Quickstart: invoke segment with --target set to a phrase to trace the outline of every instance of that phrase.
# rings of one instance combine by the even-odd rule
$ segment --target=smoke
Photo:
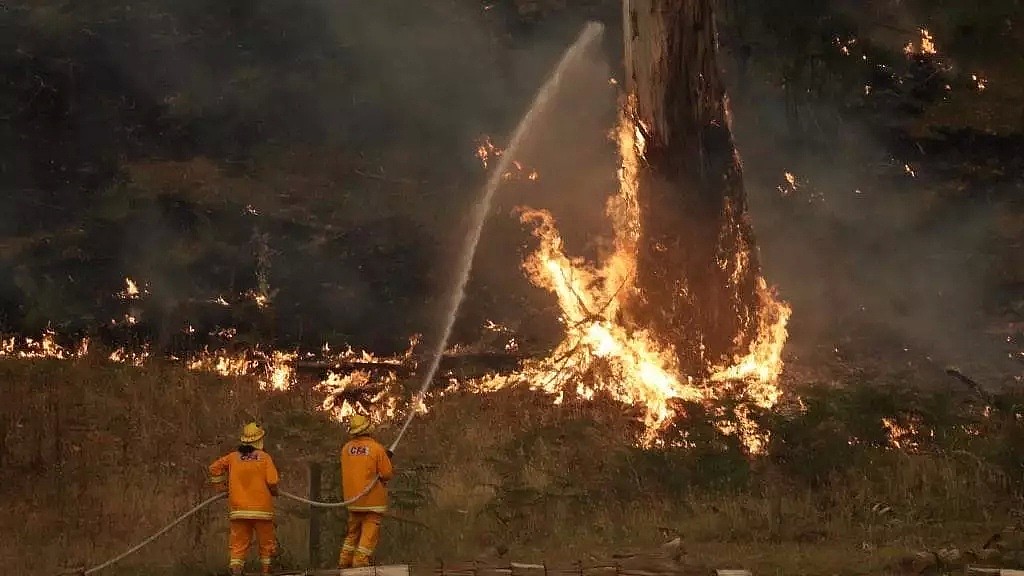
[[[596,50],[583,55],[579,64],[568,70],[560,91],[516,158],[518,165],[500,191],[476,261],[471,297],[481,298],[481,306],[468,310],[462,321],[464,333],[469,334],[488,319],[515,327],[521,342],[541,346],[554,343],[561,333],[557,305],[547,292],[531,285],[522,268],[524,257],[535,247],[515,211],[526,206],[550,210],[557,220],[569,253],[594,259],[602,254],[604,240],[610,237],[610,223],[604,212],[606,199],[617,189],[616,173],[618,160],[609,133],[615,123],[617,89],[611,82],[611,71],[603,54]],[[550,67],[539,67],[536,63],[552,61],[566,46],[558,41],[540,45],[537,52],[526,56],[519,62],[520,76],[528,80],[550,72]]]
[[[905,147],[869,122],[819,102],[806,102],[800,110],[802,117],[816,119],[795,132],[783,93],[769,88],[748,87],[748,93],[734,94],[735,128],[744,165],[750,203],[765,273],[795,307],[790,351],[799,356],[853,358],[881,364],[942,368],[952,365],[983,376],[990,384],[1008,380],[1021,369],[1012,362],[1005,337],[990,333],[999,320],[990,309],[999,289],[992,279],[991,232],[999,207],[950,194],[948,163],[967,159],[925,155],[919,147]],[[922,370],[927,378],[937,372]]]
[[[33,249],[0,254],[1,269],[23,267],[26,254],[38,256],[23,272],[33,281],[10,289],[10,308],[34,308],[57,323],[107,322],[115,310],[99,309],[128,275],[149,285],[153,309],[140,319],[173,331],[191,323],[201,332],[230,322],[271,323],[277,342],[317,345],[329,336],[380,349],[404,349],[409,334],[426,331],[436,322],[436,299],[448,286],[449,257],[465,227],[462,219],[484,175],[474,154],[478,138],[489,133],[500,145],[558,57],[591,13],[586,9],[557,14],[523,27],[512,3],[438,2],[430,0],[385,0],[369,3],[298,0],[266,4],[153,1],[131,6],[79,5],[57,12],[45,3],[14,3],[8,16],[22,43],[3,65],[24,72],[25,82],[8,84],[5,95],[25,101],[14,132],[40,140],[36,148],[8,142],[19,166],[42,166],[53,173],[24,169],[3,188],[3,239],[16,246],[37,228],[55,230]],[[504,306],[503,273],[521,279],[519,246],[527,236],[507,213],[526,199],[580,217],[571,196],[596,193],[589,218],[595,219],[607,190],[600,182],[614,175],[614,156],[599,162],[614,109],[607,71],[598,58],[557,106],[549,129],[522,160],[543,174],[545,184],[502,200],[487,238],[501,255],[482,256],[480,296],[466,320],[476,328],[484,310]],[[259,262],[252,241],[255,230],[266,236],[268,281],[276,292],[272,312],[256,319],[240,303],[228,311],[205,305],[222,295],[230,299],[256,287]],[[58,208],[32,210],[15,186],[44,188]],[[41,278],[53,278],[54,306],[42,306]],[[69,120],[38,129],[28,121],[66,116]],[[53,105],[43,109],[38,93],[51,94]],[[62,58],[75,66],[46,68]],[[81,308],[92,308],[88,320],[78,315]],[[9,328],[25,329],[5,315]]]

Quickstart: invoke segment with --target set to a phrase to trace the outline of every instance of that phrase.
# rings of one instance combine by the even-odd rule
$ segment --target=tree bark
[[[640,235],[638,253],[637,291],[628,308],[632,322],[650,329],[661,340],[674,346],[684,374],[705,376],[711,366],[726,363],[734,354],[745,353],[756,334],[759,314],[758,283],[760,272],[748,213],[740,162],[734,145],[722,76],[717,61],[717,37],[712,0],[624,0],[626,89],[635,99],[634,119],[645,139],[645,159],[639,174]]]

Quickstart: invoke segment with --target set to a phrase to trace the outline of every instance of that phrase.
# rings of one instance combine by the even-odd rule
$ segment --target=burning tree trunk
[[[732,139],[723,82],[717,62],[717,41],[712,0],[624,0],[627,89],[632,96],[634,119],[645,143],[645,162],[639,170],[637,198],[641,212],[636,294],[628,308],[632,322],[648,327],[663,340],[675,346],[682,370],[690,374],[706,374],[709,369],[745,352],[756,335],[760,306],[760,275],[747,208],[740,164]]]

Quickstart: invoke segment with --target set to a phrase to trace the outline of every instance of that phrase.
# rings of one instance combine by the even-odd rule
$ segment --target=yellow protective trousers
[[[372,557],[379,540],[382,514],[375,512],[350,510],[348,515],[347,532],[341,550],[339,558],[339,567],[343,569],[348,568],[369,566]]]
[[[244,564],[254,533],[258,541],[259,549],[259,557],[262,573],[269,574],[270,570],[271,559],[276,549],[276,539],[274,522],[270,520],[248,519],[233,519],[229,520],[230,528],[229,544],[230,554],[230,561],[229,566],[233,571],[240,571]]]

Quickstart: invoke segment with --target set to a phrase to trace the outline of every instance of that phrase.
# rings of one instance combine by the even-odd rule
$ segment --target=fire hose
[[[211,504],[225,497],[226,493],[220,493],[211,497],[197,505],[168,524],[152,535],[119,555],[91,568],[74,572],[82,576],[89,576],[115,564],[128,557],[152,542],[188,518],[194,515]],[[380,480],[379,474],[357,495],[349,499],[338,502],[324,502],[314,501],[282,490],[278,493],[284,497],[318,508],[335,508],[346,507],[366,495]],[[416,412],[415,407],[422,403],[432,378],[432,373],[424,382],[410,408],[409,413],[397,437],[388,450],[392,454],[403,437]]]
[[[131,555],[158,538],[180,523],[214,502],[226,496],[226,494],[220,493],[207,499],[173,521],[145,540],[134,546],[123,553],[97,566],[78,572],[84,576],[88,576],[112,565]]]

